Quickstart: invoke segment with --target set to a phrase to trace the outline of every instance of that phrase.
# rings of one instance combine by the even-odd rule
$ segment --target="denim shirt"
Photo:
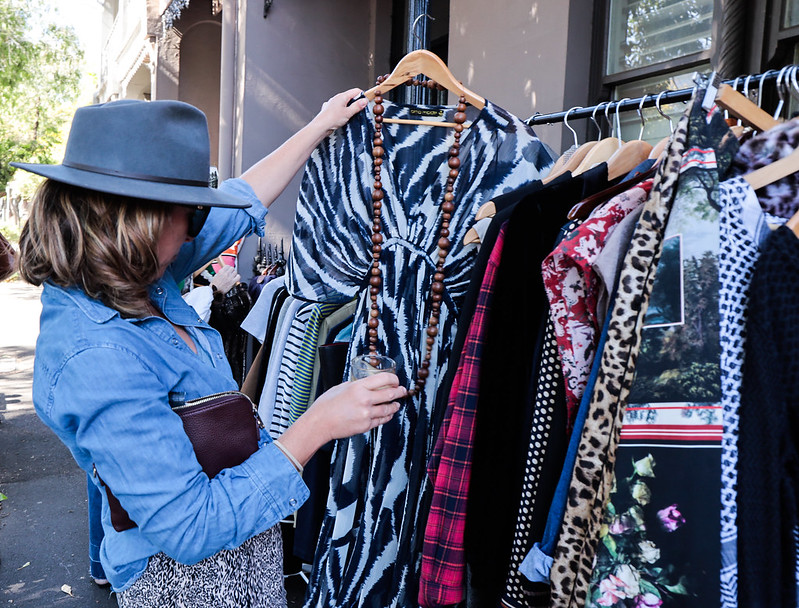
[[[46,282],[42,295],[42,312],[34,366],[33,399],[37,414],[64,442],[81,468],[91,473],[95,464],[98,475],[112,490],[138,527],[121,532],[114,531],[104,490],[102,516],[105,535],[101,549],[101,562],[114,591],[126,590],[145,569],[149,557],[161,551],[182,564],[193,564],[223,549],[234,548],[296,510],[310,494],[297,471],[263,431],[259,450],[242,464],[222,471],[211,480],[201,469],[178,415],[172,411],[167,396],[172,392],[184,393],[186,400],[237,388],[218,332],[202,321],[181,296],[177,282],[224,250],[233,241],[255,230],[262,235],[266,210],[245,181],[236,179],[224,182],[220,188],[250,200],[254,206],[245,210],[213,208],[199,237],[182,246],[177,259],[150,289],[152,299],[172,323],[185,327],[199,349],[210,346],[206,352],[194,353],[166,319],[154,316],[129,320],[77,288],[64,289]]]

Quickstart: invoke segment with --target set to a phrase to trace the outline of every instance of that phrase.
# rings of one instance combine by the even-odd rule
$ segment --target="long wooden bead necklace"
[[[454,142],[448,153],[448,162],[449,169],[443,201],[441,205],[441,216],[438,243],[438,260],[436,264],[430,296],[431,301],[430,306],[431,311],[426,328],[426,344],[424,356],[418,368],[414,386],[409,391],[409,397],[422,392],[428,378],[433,346],[439,331],[438,327],[444,288],[444,265],[450,249],[449,230],[450,221],[455,208],[454,199],[454,185],[459,173],[460,163],[459,155],[461,134],[466,120],[466,100],[464,96],[460,96],[453,119],[456,124],[454,128]],[[382,284],[382,274],[380,266],[383,239],[382,230],[382,204],[385,194],[382,186],[381,173],[385,150],[383,146],[382,127],[384,110],[382,92],[379,90],[375,92],[373,110],[375,125],[372,153],[374,181],[372,195],[373,214],[372,235],[372,266],[370,272],[370,293],[371,305],[368,322],[369,354],[377,356],[378,352],[378,332],[380,312],[377,300]],[[433,81],[420,82],[415,80],[407,84],[439,88]],[[385,77],[380,77],[377,85],[382,83]]]

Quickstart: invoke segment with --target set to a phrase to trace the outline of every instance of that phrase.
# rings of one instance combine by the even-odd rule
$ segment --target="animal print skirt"
[[[141,576],[126,590],[117,594],[119,608],[204,608],[208,607],[253,608],[284,608],[288,605],[283,580],[283,558],[281,532],[278,524],[231,550],[223,550],[193,565],[181,565],[161,552],[149,558],[147,567]]]

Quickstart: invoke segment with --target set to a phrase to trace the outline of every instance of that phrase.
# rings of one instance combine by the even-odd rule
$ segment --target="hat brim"
[[[105,193],[166,203],[182,205],[236,208],[246,208],[253,205],[250,201],[210,187],[172,184],[96,173],[61,165],[11,162],[10,165],[45,177],[63,183]]]

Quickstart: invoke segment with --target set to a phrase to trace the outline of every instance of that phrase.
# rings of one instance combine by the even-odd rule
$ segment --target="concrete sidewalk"
[[[69,452],[51,431],[36,417],[31,400],[33,356],[41,307],[39,301],[40,289],[18,281],[0,282],[0,436],[0,492],[8,497],[0,503],[0,604],[18,606],[117,607],[116,599],[110,592],[93,584],[89,576],[87,506],[85,474],[77,467]]]

